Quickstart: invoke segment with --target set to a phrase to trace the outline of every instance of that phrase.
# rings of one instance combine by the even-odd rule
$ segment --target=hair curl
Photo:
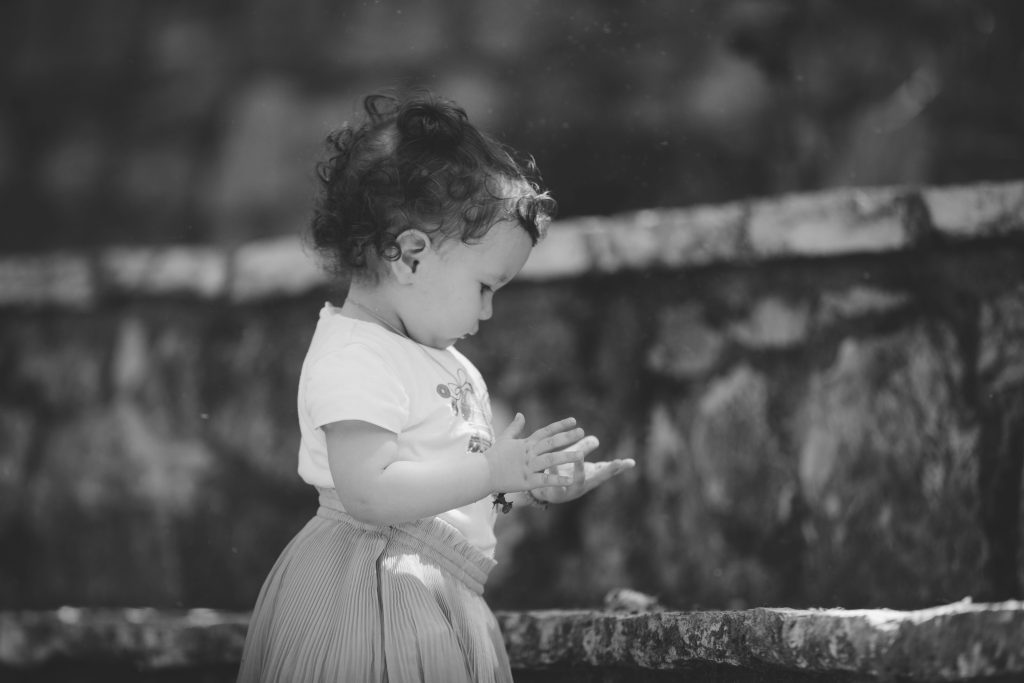
[[[374,94],[364,99],[365,119],[359,126],[347,124],[327,137],[329,159],[316,165],[320,188],[311,227],[312,243],[330,267],[340,274],[368,273],[371,253],[386,260],[397,260],[402,254],[395,238],[409,227],[470,243],[483,237],[498,220],[516,220],[537,244],[558,205],[539,185],[539,176],[532,158],[518,158],[515,152],[474,127],[461,107],[423,91],[416,91],[408,95]]]

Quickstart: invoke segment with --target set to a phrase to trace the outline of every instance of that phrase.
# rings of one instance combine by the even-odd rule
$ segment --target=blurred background
[[[713,202],[833,186],[902,183],[941,184],[1020,177],[1024,161],[1024,7],[1013,0],[772,0],[504,1],[228,0],[222,2],[90,0],[9,0],[0,6],[0,73],[4,94],[0,109],[0,250],[10,252],[119,243],[228,243],[303,230],[313,189],[312,168],[325,133],[356,113],[363,94],[393,85],[424,85],[460,102],[480,125],[536,159],[565,216]]]
[[[114,294],[66,307],[21,305],[0,309],[0,609],[67,604],[250,607],[272,561],[315,504],[295,473],[294,386],[324,289],[236,300],[215,293],[224,274],[204,275],[214,256],[266,237],[299,236],[306,228],[315,187],[313,169],[327,133],[358,112],[363,95],[389,86],[423,85],[462,104],[476,123],[535,159],[565,218],[714,203],[742,215],[746,199],[841,187],[942,186],[1024,178],[1024,4],[1014,0],[519,0],[356,1],[8,0],[0,4],[0,255],[8,265],[40,257],[59,281],[65,261],[45,259],[60,251],[83,255]],[[656,594],[670,607],[740,607],[769,604],[916,607],[964,597],[1019,598],[1024,578],[1020,474],[1024,439],[1024,290],[1021,251],[988,246],[965,254],[917,252],[582,278],[508,286],[496,319],[462,349],[482,368],[499,411],[521,410],[538,423],[574,413],[601,438],[603,455],[643,458],[637,472],[565,509],[521,512],[501,522],[501,558],[487,593],[495,608],[598,605],[609,588],[628,586]],[[118,291],[118,258],[102,248],[123,245],[194,245],[198,250],[155,255],[152,264],[182,266],[179,292]],[[863,218],[871,225],[907,208],[895,200]],[[1008,202],[998,225],[1019,226],[1019,210]],[[122,259],[126,272],[150,261]]]

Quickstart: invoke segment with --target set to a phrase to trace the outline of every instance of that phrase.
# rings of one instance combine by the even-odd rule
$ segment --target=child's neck
[[[400,315],[386,294],[382,292],[380,288],[370,288],[353,283],[350,287],[345,300],[341,308],[341,312],[348,317],[379,325],[384,328],[401,336],[409,337]]]

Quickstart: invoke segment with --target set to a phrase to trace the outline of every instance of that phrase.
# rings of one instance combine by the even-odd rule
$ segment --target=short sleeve
[[[313,425],[317,427],[343,420],[358,420],[370,423],[396,433],[403,431],[409,412],[409,396],[394,368],[378,353],[362,344],[351,344],[318,358],[307,370],[305,404]]]

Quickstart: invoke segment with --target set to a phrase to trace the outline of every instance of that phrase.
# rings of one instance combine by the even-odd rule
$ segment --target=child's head
[[[399,236],[410,229],[424,232],[435,245],[454,240],[468,245],[478,241],[498,222],[511,221],[523,229],[535,245],[555,211],[555,202],[537,186],[532,160],[518,162],[511,151],[470,124],[464,111],[453,103],[420,91],[407,95],[371,95],[364,100],[365,120],[360,126],[346,125],[327,138],[332,157],[317,167],[322,189],[311,228],[314,245],[337,272],[359,279],[376,280],[386,269],[381,265],[403,257]]]

